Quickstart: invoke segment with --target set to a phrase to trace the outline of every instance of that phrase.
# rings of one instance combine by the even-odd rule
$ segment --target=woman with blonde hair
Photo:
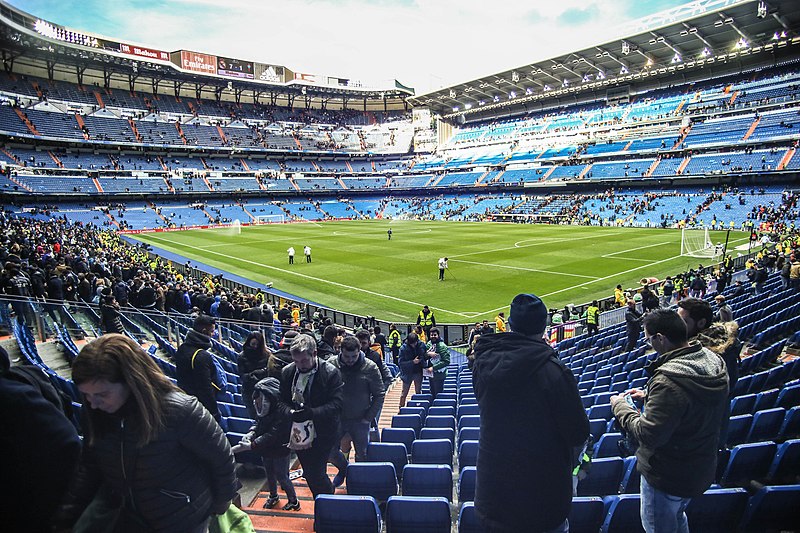
[[[82,416],[85,433],[84,449],[79,468],[59,515],[58,524],[66,528],[74,526],[74,531],[85,531],[104,524],[105,531],[139,532],[146,531],[198,533],[207,531],[210,516],[227,511],[235,492],[234,460],[226,436],[212,416],[194,397],[186,395],[165,376],[152,358],[131,338],[119,334],[107,334],[85,346],[73,363],[72,378],[85,399]]]

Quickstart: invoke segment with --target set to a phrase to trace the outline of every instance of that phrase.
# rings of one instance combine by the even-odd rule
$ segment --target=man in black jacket
[[[701,495],[713,482],[716,469],[719,429],[728,407],[728,377],[723,360],[696,342],[689,343],[686,324],[675,311],[661,309],[648,314],[644,320],[645,339],[660,356],[645,367],[649,376],[646,391],[635,389],[611,397],[610,402],[618,424],[640,444],[637,453],[637,469],[641,474],[641,494],[642,524],[646,531],[688,531],[685,509],[693,497]],[[644,407],[641,412],[627,401],[626,395],[633,400],[644,400]]]
[[[476,343],[473,382],[481,413],[481,421],[475,505],[484,532],[527,532],[568,531],[567,521],[572,499],[572,471],[577,463],[577,453],[589,434],[588,420],[580,398],[574,376],[558,359],[555,352],[543,338],[547,317],[547,308],[539,298],[530,294],[519,294],[512,301],[509,322],[511,333],[482,335]]]
[[[634,349],[638,340],[642,330],[642,326],[641,324],[643,315],[637,310],[635,301],[633,298],[629,298],[626,303],[627,306],[625,314],[625,318],[627,335],[627,342],[625,350],[630,351]]]
[[[208,351],[211,347],[211,339],[215,330],[215,318],[201,314],[195,319],[192,330],[188,332],[184,341],[178,349],[175,358],[177,385],[188,394],[195,396],[206,409],[219,421],[220,414],[218,408],[216,398],[216,392],[220,390],[220,383],[212,354]]]
[[[339,370],[330,363],[317,357],[316,341],[310,335],[300,334],[293,341],[290,347],[293,362],[283,368],[281,379],[281,395],[278,407],[282,412],[291,416],[293,422],[313,421],[316,435],[310,448],[297,450],[297,454],[303,469],[305,479],[314,497],[320,494],[333,494],[334,488],[326,472],[328,458],[334,446],[338,443],[339,427],[339,419],[342,408],[343,383]]]

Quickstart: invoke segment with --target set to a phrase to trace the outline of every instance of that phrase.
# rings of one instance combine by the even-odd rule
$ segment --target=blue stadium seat
[[[748,496],[747,491],[741,488],[731,488],[727,489],[708,490],[700,496],[691,499],[686,511],[690,531],[701,531],[705,533],[727,533],[736,531],[747,504]]]
[[[752,410],[753,413],[764,410],[771,409],[774,407],[779,393],[779,389],[770,389],[756,394],[756,400]]]
[[[593,458],[618,457],[621,455],[617,444],[622,438],[622,433],[604,433],[595,444]]]
[[[387,533],[451,533],[451,521],[450,504],[446,498],[435,498],[404,496],[396,496],[389,499],[386,509],[386,525]]]
[[[421,407],[412,407],[407,406],[401,407],[398,411],[398,415],[418,415],[422,420],[426,416],[426,412],[425,408]]]
[[[468,501],[473,501],[475,497],[475,493],[477,472],[477,468],[474,466],[466,466],[461,469],[458,481],[458,498],[460,503]]]
[[[457,408],[457,400],[454,398],[444,398],[442,393],[432,403],[431,407],[450,407]]]
[[[455,431],[451,428],[443,428],[423,427],[420,432],[419,438],[420,440],[443,439],[449,440],[455,450]]]
[[[402,473],[403,469],[408,462],[408,458],[405,445],[401,443],[386,442],[376,443],[373,442],[368,445],[367,452],[367,460],[371,462],[389,462],[394,466],[395,472],[399,480]]]
[[[412,400],[414,399],[406,401],[406,407],[419,407],[424,408],[426,412],[431,405],[431,400]]]
[[[751,414],[744,414],[746,415],[730,416],[726,440],[726,446],[731,447],[740,444],[746,441],[747,435],[751,425],[752,425],[753,415]]]
[[[412,428],[383,428],[381,432],[381,443],[400,443],[406,445],[406,453],[409,454],[411,449],[411,445],[416,438],[416,434]]]
[[[780,407],[788,410],[793,407],[800,405],[800,385],[796,385],[792,386],[788,386],[780,391],[775,403],[775,407]]]
[[[620,483],[619,493],[624,494],[640,494],[640,487],[641,475],[636,467],[637,463],[637,459],[635,456],[632,456],[624,458],[624,471],[622,479]]]
[[[348,495],[363,496],[370,496],[380,503],[398,494],[398,483],[394,465],[390,462],[352,462],[347,465],[346,486]]]
[[[589,422],[590,435],[591,434],[595,442],[598,442],[605,432],[608,424],[608,421],[604,419],[591,419]]]
[[[391,428],[410,428],[414,430],[415,436],[418,435],[422,425],[421,417],[417,415],[393,415],[391,422]]]
[[[426,394],[416,393],[418,394],[413,394],[410,399],[413,400],[426,400],[430,402],[433,402],[433,396],[430,394]]]
[[[788,410],[782,423],[779,433],[779,440],[793,439],[800,437],[800,406],[795,406]]]
[[[613,417],[613,413],[610,404],[596,404],[589,408],[588,415],[588,419],[602,419],[609,420]]]
[[[456,420],[454,415],[442,416],[433,416],[429,415],[425,420],[424,427],[437,428],[452,428],[455,432],[456,426]]]
[[[316,533],[381,533],[381,516],[376,499],[367,496],[331,495],[318,495],[314,503],[314,529]]]
[[[473,427],[478,428],[480,427],[480,415],[463,415],[458,421],[458,430],[465,428]]]
[[[589,471],[587,477],[579,481],[577,488],[577,496],[603,496],[617,493],[623,475],[624,463],[622,458],[617,457],[615,458],[604,458],[593,460]]]
[[[753,480],[763,480],[766,476],[769,468],[775,456],[777,445],[773,442],[762,442],[737,445],[731,451],[730,457],[721,479],[720,484],[724,487],[748,487]]]
[[[453,450],[452,443],[447,439],[418,440],[412,442],[411,462],[417,464],[452,465]]]
[[[402,478],[402,495],[408,496],[445,497],[448,501],[452,501],[453,483],[453,473],[451,467],[444,465],[410,464],[404,467]]]
[[[624,494],[619,496],[613,495],[604,497],[603,499],[606,509],[606,515],[601,528],[602,533],[643,533],[639,509],[640,507],[640,496],[637,494]]]
[[[458,432],[458,444],[466,440],[479,440],[480,436],[480,427],[463,427]]]
[[[476,403],[471,405],[459,405],[457,412],[457,418],[459,419],[465,415],[480,415],[480,408]]]
[[[427,416],[455,416],[456,413],[454,408],[451,406],[433,406],[428,409]]]
[[[785,441],[779,445],[772,463],[767,473],[767,479],[770,484],[791,484],[800,481],[800,439]]]
[[[568,517],[570,533],[597,533],[602,525],[605,514],[605,508],[602,498],[596,497],[573,497],[569,516]]]
[[[473,502],[467,502],[462,505],[458,515],[458,533],[484,533],[484,529],[481,525],[477,517]]]
[[[253,420],[234,417],[230,417],[227,419],[228,431],[245,434],[248,433],[253,424]]]
[[[770,486],[762,487],[749,501],[742,522],[742,530],[747,531],[795,531],[800,523],[800,485]]]
[[[786,414],[786,410],[782,408],[775,408],[758,411],[754,414],[752,424],[748,433],[746,441],[750,443],[776,439],[780,431],[780,429]]]
[[[756,394],[748,394],[733,398],[731,401],[730,416],[734,416],[752,414],[756,399]]]
[[[477,466],[477,460],[479,445],[479,441],[471,440],[464,440],[459,445],[458,452],[459,470],[461,470],[465,467],[472,466]]]

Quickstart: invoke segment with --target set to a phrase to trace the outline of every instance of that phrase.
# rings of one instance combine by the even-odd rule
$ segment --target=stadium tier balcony
[[[35,192],[44,193],[60,193],[75,194],[79,193],[90,194],[96,194],[98,191],[92,179],[84,176],[55,176],[18,174],[15,178]]]
[[[390,188],[420,188],[425,186],[431,179],[433,175],[427,174],[421,174],[423,175],[407,176],[397,176],[389,178]]]
[[[84,133],[80,128],[74,114],[69,114],[57,111],[41,111],[36,109],[28,108],[23,110],[23,112],[34,126],[41,136],[47,137],[72,139],[81,140],[85,139]]]
[[[749,154],[742,152],[714,154],[699,154],[693,156],[684,170],[683,175],[722,173],[739,172],[744,171],[776,169],[783,155],[784,151],[772,153],[768,150],[760,150]]]
[[[344,173],[351,172],[346,161],[333,161],[321,160],[316,162],[317,166],[324,172],[328,171],[340,173]]]
[[[287,160],[283,163],[287,172],[308,173],[314,173],[318,172],[317,168],[313,162],[304,160]]]
[[[248,214],[243,210],[242,206],[238,205],[223,204],[208,204],[205,209],[217,223],[218,219],[220,223],[231,222],[235,220],[249,223],[251,220]]]
[[[649,152],[661,150],[670,150],[678,139],[677,130],[674,136],[663,136],[637,139],[633,139],[626,152]]]
[[[266,159],[249,159],[249,158],[245,160],[248,167],[252,170],[262,170],[281,171],[281,165],[275,161]]]
[[[543,167],[539,168],[521,169],[506,170],[502,175],[503,181],[507,183],[528,182],[535,182],[543,179],[551,167]],[[490,183],[490,179],[494,179],[494,176],[487,176],[482,181],[482,183]]]
[[[595,155],[615,153],[624,151],[626,146],[628,145],[630,141],[608,141],[587,146],[582,153],[584,155]]]
[[[4,71],[0,76],[0,91],[5,92],[10,94],[26,96],[34,99],[38,99],[38,94],[31,82],[37,78],[30,78],[16,74],[12,75]]]
[[[661,159],[652,174],[653,177],[672,176],[677,175],[679,167],[683,162],[684,158],[680,156],[676,157]]]
[[[227,177],[223,178],[209,178],[215,191],[226,191],[230,192],[235,191],[247,191],[249,192],[258,191],[260,188],[255,178],[232,178]]]
[[[262,178],[261,182],[264,187],[268,190],[273,191],[291,191],[295,190],[288,178]]]
[[[478,178],[482,176],[485,172],[452,172],[454,173],[449,173],[444,176],[437,182],[435,182],[435,186],[439,187],[454,186],[471,186],[475,184]]]
[[[293,180],[301,190],[343,190],[338,180],[333,178],[294,178]]]
[[[165,192],[167,188],[165,181],[161,178],[139,178],[125,177],[105,176],[101,175],[98,180],[104,192],[108,194],[121,193],[158,193]]]
[[[151,208],[144,206],[129,206],[122,214],[112,211],[112,214],[119,223],[128,229],[135,229],[139,230],[160,228],[167,227],[168,223]]]
[[[586,177],[593,179],[634,178],[642,178],[656,159],[639,159],[611,162],[593,163]]]
[[[319,201],[319,209],[332,218],[347,218],[358,217],[358,215],[347,203],[334,199],[324,199]]]
[[[548,179],[574,179],[578,178],[587,166],[585,163],[580,165],[567,165],[557,166],[549,175]]]
[[[365,177],[361,178],[351,177],[346,178],[342,178],[342,181],[348,189],[379,189],[385,187],[387,180],[383,177]]]
[[[684,141],[683,146],[689,148],[712,145],[729,144],[734,144],[742,140],[742,139],[755,119],[755,114],[746,114],[748,115],[728,118],[710,119],[704,122],[693,124],[692,128]]]
[[[237,158],[223,157],[217,157],[207,156],[203,158],[203,160],[209,170],[226,172],[231,171],[238,172],[242,172],[246,170],[243,165],[241,159]]]
[[[7,105],[0,105],[0,130],[14,134],[33,135],[22,121],[13,108]]]
[[[174,122],[160,122],[150,119],[142,119],[135,122],[137,130],[144,144],[180,146],[184,146],[185,144],[178,131]]]
[[[357,212],[369,218],[375,218],[380,211],[381,205],[381,198],[374,198],[372,199],[355,199],[350,202]]]
[[[186,123],[181,125],[183,133],[189,145],[204,147],[222,147],[227,145],[220,135],[219,131],[216,126],[205,125],[195,122],[193,123]]]
[[[290,217],[299,220],[306,220],[310,221],[315,220],[321,220],[325,218],[325,214],[314,205],[302,200],[295,200],[282,203],[281,207],[288,213]]]
[[[16,147],[7,150],[19,160],[21,165],[30,168],[58,168],[58,166],[48,151],[41,151],[33,149],[21,148]]]
[[[768,140],[785,138],[790,139],[800,137],[800,108],[791,108],[791,109],[768,112],[762,114],[757,126],[749,138],[749,140]]]
[[[117,162],[120,170],[125,170],[129,171],[134,170],[144,170],[163,171],[164,168],[160,160],[155,156],[148,156],[127,154],[118,157]]]
[[[246,202],[244,207],[246,211],[255,217],[266,216],[285,216],[285,212],[278,206],[271,202]]]
[[[82,116],[88,135],[90,139],[112,143],[136,143],[138,142],[127,120],[116,117],[97,115]],[[111,113],[103,110],[102,113]]]
[[[113,88],[107,89],[96,89],[100,96],[106,106],[139,111],[144,112],[148,112],[148,107],[140,97],[138,93],[133,93],[119,89]]]

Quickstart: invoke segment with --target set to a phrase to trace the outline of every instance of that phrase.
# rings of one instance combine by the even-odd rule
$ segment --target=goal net
[[[281,223],[285,223],[285,216],[282,214],[274,214],[272,215],[264,215],[256,216],[256,224],[264,224]]]
[[[681,255],[685,256],[703,258],[712,258],[721,254],[720,246],[715,246],[710,237],[708,228],[683,228],[681,239]]]

